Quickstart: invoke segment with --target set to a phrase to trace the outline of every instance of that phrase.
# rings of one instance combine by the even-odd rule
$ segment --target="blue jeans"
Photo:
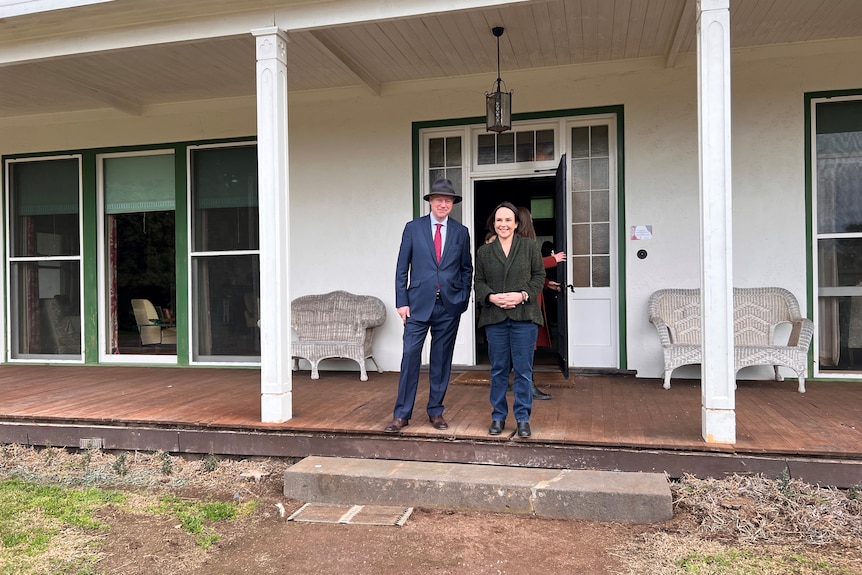
[[[512,411],[517,422],[529,422],[532,405],[532,376],[534,351],[538,327],[535,323],[528,321],[515,321],[508,319],[502,322],[485,326],[491,369],[490,401],[492,408],[492,420],[505,421],[508,414],[508,405],[506,397],[510,368],[514,371],[513,389],[514,403]]]

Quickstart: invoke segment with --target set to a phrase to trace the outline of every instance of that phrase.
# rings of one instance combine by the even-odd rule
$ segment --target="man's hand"
[[[409,306],[405,306],[401,307],[398,307],[397,310],[398,315],[402,318],[402,322],[406,324],[407,318],[411,317],[410,316],[410,310]]]
[[[561,291],[561,285],[560,283],[555,281],[549,280],[547,283],[547,288],[551,290],[553,290],[559,292]]]

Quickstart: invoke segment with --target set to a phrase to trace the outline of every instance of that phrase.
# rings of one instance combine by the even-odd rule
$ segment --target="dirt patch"
[[[416,509],[402,527],[287,522],[286,518],[305,503],[284,498],[282,474],[293,461],[274,459],[231,459],[178,457],[160,453],[67,452],[60,449],[36,449],[0,445],[0,479],[11,477],[70,486],[95,486],[121,489],[131,494],[129,502],[100,509],[98,519],[110,527],[99,535],[97,573],[116,575],[162,575],[305,574],[400,575],[411,572],[460,575],[588,573],[592,575],[699,573],[817,574],[842,575],[862,572],[862,509],[855,491],[826,490],[791,481],[778,482],[757,478],[731,478],[720,481],[704,481],[688,478],[674,485],[675,517],[660,526],[549,520],[508,515]],[[152,513],[152,501],[166,495],[192,500],[258,503],[252,515],[213,525],[220,539],[204,550],[171,516]]]

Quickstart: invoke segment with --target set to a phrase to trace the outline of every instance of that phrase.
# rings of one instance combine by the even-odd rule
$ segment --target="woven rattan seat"
[[[801,316],[797,300],[790,291],[778,287],[733,288],[734,348],[735,372],[744,367],[759,365],[773,365],[776,381],[784,381],[778,367],[785,366],[793,370],[798,376],[798,392],[804,393],[809,349],[814,330],[813,321]],[[649,321],[657,328],[664,354],[664,388],[669,390],[672,370],[682,366],[702,363],[700,289],[663,289],[655,292],[649,298]],[[790,334],[787,342],[777,341],[776,329],[783,324],[790,324]]]
[[[368,381],[365,360],[370,358],[381,374],[382,370],[373,357],[372,349],[374,329],[384,323],[386,315],[385,305],[378,297],[363,295],[355,295],[342,290],[324,294],[302,296],[292,301],[291,308],[291,323],[299,338],[292,342],[293,360],[306,359],[311,363],[311,379],[319,379],[318,365],[321,360],[333,358],[351,359],[360,365],[361,381]]]

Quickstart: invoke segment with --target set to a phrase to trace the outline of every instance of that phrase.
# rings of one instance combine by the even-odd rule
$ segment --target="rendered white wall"
[[[402,228],[413,212],[411,122],[483,115],[483,95],[493,82],[491,75],[384,86],[380,97],[369,96],[361,89],[290,95],[291,296],[342,289],[379,296],[391,312],[375,343],[376,355],[385,370],[396,371],[400,364],[401,326],[394,311],[394,266]],[[646,317],[646,302],[650,292],[663,287],[696,287],[699,281],[696,104],[696,83],[693,57],[682,57],[674,69],[664,69],[662,61],[648,60],[502,74],[515,93],[515,113],[611,105],[624,105],[626,230],[636,224],[653,224],[654,240],[625,242],[619,247],[626,262],[628,368],[645,377],[659,377],[663,368],[658,337]],[[804,132],[804,92],[862,88],[862,72],[857,65],[861,41],[839,41],[734,52],[732,61],[734,265],[734,284],[740,286],[779,285],[790,289],[806,308]],[[141,119],[110,111],[0,120],[0,154],[132,145],[253,135],[255,123],[254,97],[146,109]],[[768,376],[768,369],[749,368],[744,377]],[[645,261],[635,258],[638,248],[650,252]],[[697,368],[677,370],[678,375],[697,374]]]

